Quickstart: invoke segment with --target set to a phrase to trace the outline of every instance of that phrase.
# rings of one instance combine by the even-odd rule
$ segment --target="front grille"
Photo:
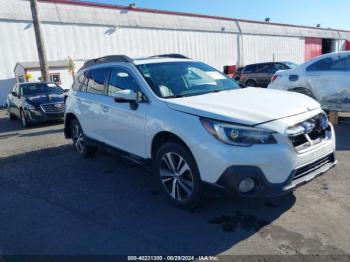
[[[316,171],[324,166],[335,162],[335,159],[334,154],[331,154],[318,160],[314,162],[300,168],[296,169],[293,178],[293,180],[296,180],[307,175]]]
[[[64,103],[52,103],[48,104],[43,104],[41,105],[41,109],[42,109],[44,113],[51,114],[63,113],[65,109]]]
[[[292,127],[287,130],[287,135],[292,145],[293,145],[297,152],[301,152],[310,148],[315,145],[319,144],[324,141],[328,139],[330,135],[331,128],[328,122],[327,116],[322,113],[316,116],[296,125]]]

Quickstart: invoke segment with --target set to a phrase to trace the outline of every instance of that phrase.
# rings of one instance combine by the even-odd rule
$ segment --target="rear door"
[[[101,133],[102,128],[106,121],[104,112],[103,111],[102,102],[106,96],[106,84],[111,69],[104,67],[99,68],[91,69],[87,72],[86,78],[84,83],[81,88],[80,92],[77,92],[76,97],[78,108],[79,120],[81,124],[85,134],[90,138],[94,139],[101,142],[104,142],[102,131]]]
[[[263,86],[267,86],[271,81],[272,76],[278,71],[281,70],[285,70],[289,69],[287,66],[281,63],[267,63],[269,64],[265,64],[261,70],[262,71],[261,78],[261,83]]]
[[[267,64],[262,64],[258,67],[257,72],[257,81],[259,86],[265,87],[269,84],[271,79],[273,75],[276,71],[275,64],[271,63],[265,63]]]
[[[249,65],[243,68],[241,75],[242,84],[246,84],[248,80],[252,80],[256,83],[257,82],[256,77],[256,75],[257,67],[260,65],[254,64],[253,65]]]
[[[317,61],[306,68],[305,79],[309,89],[313,92],[314,96],[321,102],[323,108],[336,111],[350,111],[350,54],[346,53],[340,53]]]

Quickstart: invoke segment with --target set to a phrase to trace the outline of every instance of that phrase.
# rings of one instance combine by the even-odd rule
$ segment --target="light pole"
[[[39,12],[38,7],[37,0],[30,0],[33,22],[36,40],[37,47],[40,66],[42,78],[42,80],[46,82],[50,81],[49,70],[47,62],[45,46],[43,39],[41,28],[41,24],[39,16]]]

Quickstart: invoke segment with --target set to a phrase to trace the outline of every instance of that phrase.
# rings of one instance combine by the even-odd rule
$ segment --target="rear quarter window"
[[[79,72],[73,83],[72,88],[72,89],[76,91],[80,90],[81,87],[84,82],[86,76],[85,75],[82,71],[80,74]]]

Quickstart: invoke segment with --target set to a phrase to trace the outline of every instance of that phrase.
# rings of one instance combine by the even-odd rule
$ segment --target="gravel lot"
[[[144,169],[133,165],[110,154],[100,152],[95,158],[86,160],[79,157],[71,146],[71,142],[64,139],[62,123],[39,126],[24,130],[20,126],[19,122],[9,120],[4,109],[0,112],[0,254],[120,254],[124,255],[187,254],[211,255],[224,254],[313,254],[350,255],[350,123],[342,123],[336,127],[339,165],[326,175],[298,189],[292,194],[274,199],[232,199],[207,197],[206,202],[202,207],[191,212],[180,210],[170,205],[159,192],[154,177]]]

